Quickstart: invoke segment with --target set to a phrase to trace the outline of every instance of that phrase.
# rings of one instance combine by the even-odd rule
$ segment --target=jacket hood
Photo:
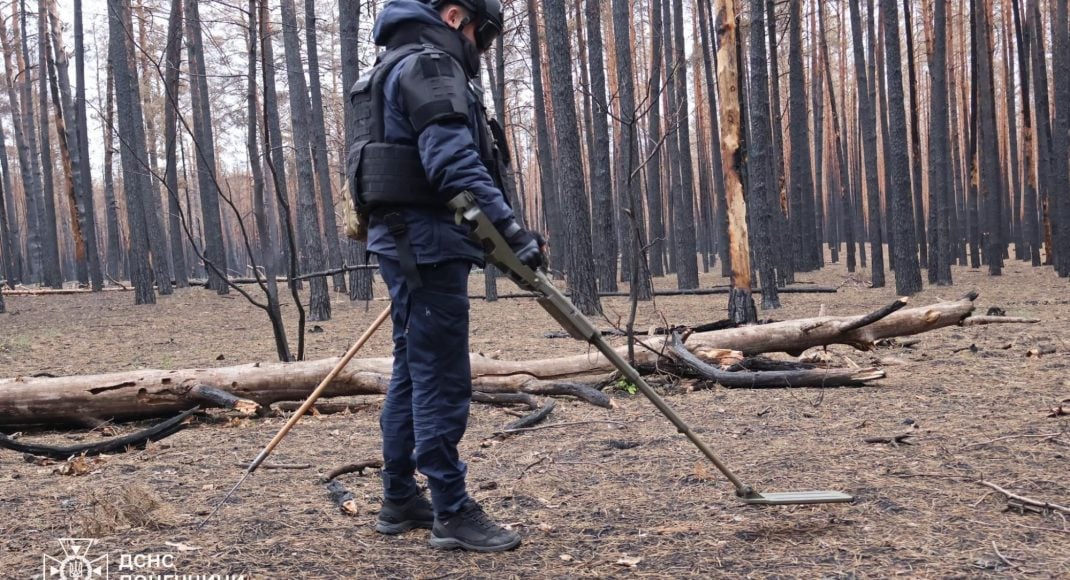
[[[415,24],[426,26],[437,26],[449,31],[449,28],[442,19],[438,12],[429,3],[419,0],[391,0],[385,6],[375,22],[373,29],[373,39],[376,45],[381,46],[387,45],[390,39],[401,26]]]

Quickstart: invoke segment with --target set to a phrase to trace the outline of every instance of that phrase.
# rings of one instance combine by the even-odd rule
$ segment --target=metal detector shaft
[[[238,488],[267,458],[282,440],[315,403],[325,390],[390,315],[391,307],[387,306],[343,356],[335,366],[313,391],[304,402],[293,414],[273,438],[260,452],[247,468],[243,475],[198,527],[203,527]]]
[[[593,345],[633,384],[648,398],[663,415],[701,451],[734,486],[739,497],[747,497],[754,494],[753,489],[742,482],[721,460],[712,450],[645,381],[638,372],[611,347],[589,321],[572,303],[541,271],[534,270],[521,263],[502,236],[478,207],[471,193],[465,192],[452,199],[449,205],[474,227],[474,236],[482,242],[487,253],[487,259],[509,275],[519,286],[537,293],[537,301],[573,338],[587,342]]]

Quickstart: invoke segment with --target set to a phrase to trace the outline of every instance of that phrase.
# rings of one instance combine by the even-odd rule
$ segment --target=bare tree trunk
[[[899,22],[897,0],[881,0],[886,32],[884,40],[888,93],[889,140],[887,144],[891,152],[893,187],[887,191],[891,197],[893,227],[895,231],[894,243],[900,249],[892,253],[895,261],[896,293],[903,296],[915,294],[922,289],[922,285],[913,220],[910,177],[907,154],[907,142],[900,46],[898,27]]]
[[[164,89],[166,98],[164,104],[165,180],[168,203],[168,228],[174,280],[178,288],[189,287],[188,270],[182,233],[181,216],[182,211],[178,194],[178,165],[177,128],[179,100],[182,38],[182,32],[184,24],[183,0],[171,0],[170,13],[168,24],[167,42],[164,53],[165,58]]]
[[[864,53],[859,0],[849,0],[855,69],[858,86],[858,103],[860,118],[862,146],[861,150],[865,165],[865,173],[868,207],[871,262],[871,285],[875,288],[885,287],[885,271],[881,212],[876,133],[876,119],[873,106],[875,95],[874,86],[869,83]]]
[[[612,176],[610,161],[608,121],[609,110],[606,95],[606,88],[601,21],[601,2],[597,0],[586,0],[587,57],[590,77],[590,91],[593,96],[592,119],[593,134],[591,141],[593,146],[590,151],[592,214],[595,236],[600,242],[594,247],[599,291],[616,291],[618,272],[617,266],[618,252]],[[630,224],[620,224],[624,228],[628,228]]]
[[[340,233],[335,216],[334,207],[333,185],[329,164],[323,101],[321,85],[316,23],[315,0],[304,0],[305,14],[306,49],[308,58],[311,125],[310,143],[312,147],[312,157],[319,187],[319,195],[327,253],[326,259],[329,269],[340,269],[342,265],[340,241]],[[333,287],[336,292],[346,293],[345,274],[340,272],[333,276]]]
[[[77,169],[81,174],[82,215],[86,216],[85,232],[89,262],[90,283],[93,289],[97,291],[103,289],[103,270],[100,260],[100,251],[98,243],[95,203],[88,141],[88,120],[86,106],[86,90],[85,57],[82,0],[74,0],[74,43],[76,81],[74,101],[75,129],[81,160],[77,165]]]
[[[145,142],[144,128],[135,61],[132,52],[129,0],[109,0],[109,59],[114,70],[115,90],[118,114],[118,130],[123,172],[123,180],[130,237],[130,279],[135,287],[135,304],[154,304],[156,300],[151,277],[151,268],[143,198],[150,195],[147,170],[149,163]]]
[[[10,175],[8,158],[6,154],[6,141],[3,127],[0,123],[0,152],[5,152],[0,157],[0,171],[2,171],[2,192],[0,192],[0,252],[3,256],[2,270],[9,287],[13,288],[21,282],[23,261],[20,246],[18,219]]]
[[[106,73],[104,123],[104,192],[106,212],[107,246],[107,271],[109,276],[114,279],[123,279],[127,276],[126,255],[123,251],[122,231],[120,225],[118,204],[115,192],[113,175],[114,139],[115,132],[114,113],[114,68],[109,57]]]
[[[272,326],[277,353],[280,361],[287,362],[294,360],[289,346],[281,312],[274,257],[276,248],[266,210],[265,189],[265,182],[260,162],[260,152],[257,138],[258,118],[257,112],[258,98],[257,88],[258,34],[256,0],[248,0],[248,36],[247,40],[248,52],[247,75],[247,148],[253,180],[253,209],[259,242],[260,256],[267,293],[267,313]]]
[[[731,277],[731,271],[728,235],[728,223],[727,196],[720,138],[721,125],[716,104],[719,99],[716,76],[718,65],[717,48],[711,30],[712,18],[709,13],[712,8],[707,0],[695,0],[698,7],[700,36],[703,54],[708,112],[712,142],[710,146],[713,168],[712,177],[714,184],[714,192],[716,197],[714,234],[721,263],[721,277]]]
[[[1019,85],[1022,92],[1022,111],[1023,135],[1022,146],[1024,157],[1023,165],[1025,172],[1025,185],[1022,208],[1021,239],[1024,246],[1022,260],[1029,260],[1034,267],[1040,266],[1040,244],[1037,197],[1037,173],[1034,152],[1034,139],[1029,68],[1032,52],[1032,30],[1023,24],[1020,4],[1022,0],[1012,0],[1012,6],[1015,32],[1018,48]]]
[[[918,245],[920,268],[928,268],[929,254],[926,233],[926,225],[923,201],[921,144],[918,99],[919,86],[917,80],[914,51],[914,36],[912,20],[911,0],[903,0],[904,16],[904,24],[906,33],[910,112],[909,118],[910,128],[911,150],[910,166],[912,181],[914,220],[916,237]]]
[[[583,193],[582,155],[576,117],[569,45],[566,23],[566,11],[562,0],[545,0],[542,4],[547,45],[555,48],[549,52],[551,90],[555,130],[558,142],[556,163],[560,196],[563,203],[566,231],[570,239],[567,261],[567,279],[572,298],[578,309],[586,315],[601,313],[592,252],[591,221],[587,197]]]
[[[827,194],[825,171],[825,146],[824,87],[823,76],[826,72],[826,65],[822,60],[817,38],[824,36],[823,23],[818,21],[817,10],[811,10],[811,97],[813,113],[813,133],[815,206],[818,210],[817,222],[819,230],[819,236],[816,251],[824,265],[824,243],[827,242],[830,249],[830,259],[834,264],[839,262],[838,245],[832,244],[835,237],[832,199]]]
[[[764,0],[750,0],[749,67],[750,82],[747,114],[750,129],[747,133],[747,183],[748,211],[753,212],[752,223],[756,234],[753,247],[757,260],[762,292],[762,309],[780,308],[780,298],[777,292],[776,267],[773,258],[773,214],[776,197],[776,184],[773,179],[770,157],[772,142],[772,128],[769,117],[769,72],[765,62],[766,56],[765,46],[766,38]]]
[[[738,323],[757,322],[757,315],[751,288],[751,271],[746,199],[744,193],[742,180],[743,160],[743,148],[740,98],[738,41],[738,19],[734,9],[734,0],[717,0],[716,7],[715,29],[718,35],[718,92],[723,118],[721,142],[727,200],[727,206],[732,290],[730,294],[728,308],[729,318]]]
[[[947,37],[946,4],[938,0],[935,4],[934,44],[932,58],[929,67],[932,84],[931,91],[929,150],[929,211],[936,216],[935,243],[930,249],[929,260],[930,281],[938,285],[952,285],[951,260],[950,219],[951,173],[949,165],[950,149],[948,123],[947,60]]]
[[[39,217],[39,231],[41,235],[44,279],[45,285],[58,289],[62,287],[64,280],[60,265],[57,228],[59,224],[55,201],[53,164],[48,107],[47,55],[48,51],[47,13],[43,0],[38,1],[38,117],[41,131],[39,147],[40,163],[42,179],[42,202]],[[24,33],[23,38],[23,49],[25,61],[29,61],[28,42]],[[23,19],[25,28],[25,0],[23,0]]]
[[[322,234],[317,208],[310,133],[311,115],[308,91],[303,69],[295,6],[293,0],[281,0],[284,47],[287,68],[291,119],[298,183],[297,200],[298,236],[301,248],[300,255],[303,273],[326,271],[321,239]],[[315,321],[329,320],[331,316],[330,299],[325,278],[313,278],[310,282],[309,319]]]
[[[207,267],[208,288],[220,294],[229,294],[229,288],[219,274],[226,275],[228,267],[219,203],[220,193],[216,177],[215,143],[212,125],[212,117],[199,12],[199,0],[185,0],[185,22],[187,37],[187,51],[190,73],[190,92],[194,124],[194,153],[196,157],[197,177],[202,217],[204,257],[216,267]]]
[[[1051,196],[1056,200],[1052,205],[1052,217],[1054,240],[1054,263],[1057,273],[1062,277],[1070,276],[1070,54],[1070,31],[1068,31],[1068,0],[1057,0],[1053,22],[1053,69],[1055,116],[1052,127],[1052,165]]]
[[[694,187],[694,173],[692,161],[689,121],[689,106],[687,72],[687,63],[684,46],[685,42],[683,22],[683,0],[673,0],[674,57],[673,61],[676,68],[677,82],[674,102],[679,111],[678,115],[679,123],[676,132],[679,154],[676,161],[679,165],[680,179],[679,188],[673,190],[676,195],[673,206],[674,216],[673,227],[674,253],[676,262],[677,284],[679,289],[688,289],[697,288],[699,284],[696,253],[697,249],[695,228]],[[674,91],[670,90],[670,99]],[[666,18],[665,25],[670,22]]]
[[[627,265],[627,273],[631,286],[630,291],[634,300],[649,300],[653,297],[652,282],[644,265],[646,240],[644,228],[645,212],[641,200],[642,195],[640,173],[638,117],[634,85],[631,81],[634,77],[631,36],[632,24],[630,1],[624,0],[612,0],[612,15],[614,35],[615,69],[618,87],[620,125],[617,130],[619,136],[616,157],[615,190],[618,196],[619,221],[622,239],[627,241],[621,248],[622,258]],[[639,227],[631,226],[625,224],[634,224]]]

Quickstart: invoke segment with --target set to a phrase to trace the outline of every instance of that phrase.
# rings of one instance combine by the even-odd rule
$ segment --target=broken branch
[[[61,447],[38,444],[23,443],[16,441],[5,434],[0,433],[0,447],[10,449],[18,452],[64,460],[72,456],[83,455],[89,456],[115,452],[121,452],[131,447],[141,448],[149,442],[161,440],[179,431],[186,425],[186,420],[200,408],[193,407],[170,419],[147,429],[100,443]]]

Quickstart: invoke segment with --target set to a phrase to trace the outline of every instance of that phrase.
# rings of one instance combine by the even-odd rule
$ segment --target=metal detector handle
[[[457,212],[458,219],[468,222],[473,228],[472,235],[483,245],[487,260],[501,269],[522,288],[536,292],[538,303],[574,338],[592,344],[674,424],[733,484],[739,497],[747,497],[755,494],[752,488],[744,484],[643,379],[640,374],[611,347],[589,321],[561,291],[557,289],[541,270],[533,270],[522,263],[498,231],[477,205],[474,195],[469,192],[465,192],[453,198],[448,205]]]

